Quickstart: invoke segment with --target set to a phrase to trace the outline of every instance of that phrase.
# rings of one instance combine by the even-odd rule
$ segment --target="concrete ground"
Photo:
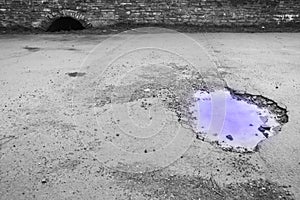
[[[146,28],[127,32],[115,36],[109,35],[43,34],[35,35],[0,35],[0,79],[1,97],[0,110],[0,199],[6,200],[15,199],[270,199],[300,199],[300,124],[299,120],[300,74],[300,35],[296,33],[210,33],[182,34],[167,30]],[[191,86],[203,84],[210,88],[222,88],[226,86],[253,94],[260,94],[277,102],[288,110],[289,122],[285,124],[279,134],[260,143],[258,152],[250,153],[241,153],[225,151],[216,146],[204,141],[198,140],[184,117],[180,118],[182,110],[177,105],[188,106],[184,97],[189,98]]]

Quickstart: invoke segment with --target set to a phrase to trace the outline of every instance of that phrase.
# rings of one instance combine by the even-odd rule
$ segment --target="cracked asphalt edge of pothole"
[[[134,92],[129,98],[128,102],[133,102],[139,100],[150,98],[164,98],[163,102],[166,108],[174,112],[178,118],[178,121],[182,127],[189,129],[194,132],[190,122],[194,119],[189,111],[189,108],[193,102],[191,94],[199,90],[210,91],[210,92],[214,91],[206,85],[200,74],[194,74],[195,76],[185,80],[187,84],[182,88],[172,85],[136,84]],[[287,186],[281,186],[277,183],[276,183],[261,179],[262,180],[254,180],[241,183],[231,184],[219,187],[215,193],[219,195],[217,199],[223,199],[228,197],[228,190],[233,200],[235,195],[248,199],[249,195],[252,196],[258,195],[261,199],[269,199],[273,195],[277,195],[274,199],[280,198],[293,199],[292,195],[287,190],[286,192]],[[287,109],[280,106],[274,101],[261,95],[254,95],[243,92],[237,91],[228,87],[225,81],[222,79],[225,84],[224,89],[227,89],[233,97],[247,102],[248,103],[256,105],[261,108],[266,108],[277,117],[279,123],[283,125],[288,122]],[[135,188],[140,184],[147,188],[146,184],[151,186],[161,183],[168,179],[172,181],[172,177],[157,175],[162,171],[154,171],[150,173],[145,173],[141,174],[116,171],[111,171],[108,169],[104,169],[109,171],[108,173],[113,175],[117,180],[132,181]],[[111,94],[117,87],[109,84],[105,89],[100,91],[101,95],[96,97],[96,107],[100,107],[113,102]],[[186,176],[184,177],[177,176],[177,179],[173,179],[173,183],[176,182],[185,184],[189,184],[193,187],[200,186],[196,188],[203,186],[196,181],[194,185],[190,183],[197,178],[199,182],[208,180],[201,177]],[[161,192],[171,196],[175,188],[169,185],[171,188],[162,187],[165,192]],[[157,181],[151,180],[154,184],[148,184],[150,181],[143,181],[149,177],[156,178]],[[195,197],[194,194],[200,195],[198,190],[198,193],[190,192],[190,197]],[[149,192],[159,196],[153,189],[149,188]],[[134,189],[127,185],[120,184],[125,188]],[[189,190],[187,189],[181,193],[187,195]],[[222,150],[234,152],[234,149],[224,149]],[[195,135],[198,139],[203,140],[197,133]],[[218,146],[214,141],[210,144]],[[126,102],[118,102],[116,103],[128,103]],[[146,192],[141,187],[142,192]],[[248,196],[244,196],[246,191]],[[258,147],[256,151],[260,151]],[[214,189],[210,191],[214,193]],[[95,102],[90,99],[89,101]],[[127,85],[126,87],[131,87]]]
[[[175,113],[177,117],[179,122],[183,128],[189,129],[195,133],[195,137],[200,140],[207,142],[225,151],[240,152],[240,150],[233,148],[226,147],[222,147],[218,142],[214,141],[205,140],[203,134],[196,132],[193,128],[192,124],[194,120],[196,120],[192,113],[189,109],[195,102],[191,95],[200,90],[212,92],[213,90],[212,88],[208,88],[206,84],[202,81],[201,75],[196,73],[190,78],[185,80],[187,84],[186,83],[184,88],[180,88],[181,84],[177,88],[176,84],[172,86],[168,85],[167,86],[150,84],[136,84],[140,86],[135,88],[134,92],[131,95],[128,102],[131,102],[143,99],[152,98],[160,98],[163,102],[166,108],[170,110]],[[277,122],[281,125],[279,129],[274,133],[277,134],[281,131],[281,127],[288,122],[288,113],[287,109],[282,107],[272,100],[268,98],[261,95],[253,95],[246,92],[238,91],[228,87],[225,87],[226,90],[229,91],[232,97],[250,104],[256,105],[260,108],[266,108],[269,112],[275,116]],[[96,106],[100,107],[107,104],[111,104],[113,100],[109,94],[116,88],[112,85],[105,88],[107,89],[101,91],[101,94],[106,94],[102,96],[97,96],[96,101]],[[260,147],[260,142],[256,147],[254,151],[255,152],[259,151]],[[252,153],[252,151],[243,150],[243,153]],[[146,90],[150,90],[146,92]]]
[[[178,196],[183,195],[193,198],[198,197],[203,192],[208,192],[209,197],[218,199],[222,199],[230,197],[234,199],[238,199],[242,198],[247,199],[252,199],[256,197],[262,199],[276,199],[280,198],[285,199],[293,199],[293,195],[287,190],[289,186],[282,186],[276,183],[261,179],[248,181],[244,183],[239,183],[222,186],[210,186],[215,180],[208,180],[202,177],[176,176],[170,176],[164,175],[161,177],[161,171],[156,171],[141,174],[115,171],[108,171],[107,173],[112,174],[117,180],[121,180],[132,183],[126,185],[119,183],[124,187],[133,190],[140,190],[144,195],[148,196],[149,193],[159,198],[161,194],[155,190],[155,185],[160,184],[162,185],[161,193],[171,198],[174,193],[179,192]],[[193,131],[190,125],[191,115],[188,110],[188,109],[192,102],[193,101],[185,96],[191,96],[192,93],[198,90],[204,90],[211,91],[211,89],[206,87],[205,82],[196,75],[195,77],[187,80],[190,90],[182,90],[173,86],[171,89],[161,85],[157,87],[152,84],[148,84],[140,85],[129,98],[129,102],[150,98],[162,98],[162,94],[166,97],[163,101],[166,107],[176,113],[179,123],[184,127]],[[276,102],[261,95],[252,95],[245,92],[239,92],[229,88],[226,88],[234,97],[255,105],[266,108],[278,117],[278,122],[283,125],[288,122],[287,110],[284,108],[279,106]],[[109,93],[115,89],[114,86],[108,86],[105,90],[100,93],[104,96],[98,96],[97,102],[96,106],[102,107],[106,104],[111,104],[112,100]],[[175,191],[177,183],[185,186],[188,184],[192,188],[203,188],[198,191],[190,191],[189,187],[180,191]],[[163,183],[167,180],[173,183]],[[233,151],[229,149],[222,149],[228,151]],[[154,180],[148,180],[151,176]],[[147,89],[151,91],[150,93]]]

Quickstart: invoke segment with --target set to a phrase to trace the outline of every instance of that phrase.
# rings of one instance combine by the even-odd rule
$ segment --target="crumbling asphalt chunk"
[[[233,137],[231,135],[227,135],[226,138],[231,141],[233,140]]]
[[[251,104],[254,104],[261,108],[266,108],[272,113],[275,115],[276,115],[276,120],[282,125],[288,122],[288,113],[287,109],[279,105],[274,101],[268,98],[261,95],[254,95],[244,92],[240,92],[230,88],[225,88],[230,91],[231,95],[236,98],[247,102]]]

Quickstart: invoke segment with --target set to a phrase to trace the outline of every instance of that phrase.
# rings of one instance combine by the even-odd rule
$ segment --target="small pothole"
[[[258,149],[258,144],[266,139],[275,135],[281,130],[282,125],[288,122],[287,110],[281,107],[274,101],[259,95],[253,95],[245,93],[238,93],[229,89],[210,92],[204,90],[200,90],[195,93],[193,106],[191,106],[193,118],[192,123],[193,129],[197,134],[197,138],[219,145],[224,149],[242,152],[251,152]]]
[[[85,75],[86,75],[86,73],[80,72],[70,72],[65,74],[69,75],[67,76],[74,77],[81,77]]]
[[[26,46],[22,48],[25,49],[31,52],[36,52],[42,49],[38,47],[34,47]]]

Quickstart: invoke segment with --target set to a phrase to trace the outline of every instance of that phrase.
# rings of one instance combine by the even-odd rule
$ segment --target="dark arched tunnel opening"
[[[54,32],[65,31],[78,30],[82,30],[86,28],[81,24],[81,22],[71,17],[60,17],[52,22],[52,23],[47,30],[47,32]]]

